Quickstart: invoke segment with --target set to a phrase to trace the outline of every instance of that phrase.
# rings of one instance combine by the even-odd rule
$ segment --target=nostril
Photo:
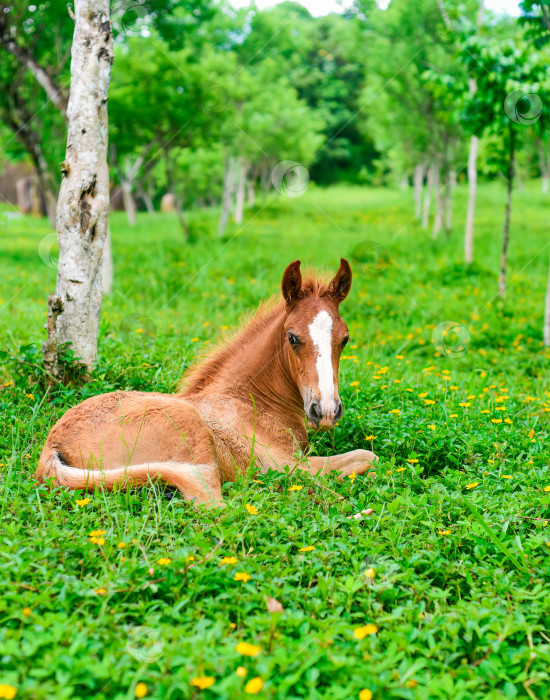
[[[322,414],[320,404],[316,402],[312,402],[310,406],[309,413],[311,418],[317,421],[321,420]]]
[[[341,401],[339,401],[337,407],[335,414],[335,421],[337,421],[342,417],[343,411],[343,405]]]

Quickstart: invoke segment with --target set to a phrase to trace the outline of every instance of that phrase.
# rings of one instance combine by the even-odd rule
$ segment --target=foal
[[[341,455],[326,457],[309,457],[304,411],[310,428],[329,430],[341,418],[343,407],[338,392],[338,372],[341,353],[349,339],[348,328],[339,313],[339,306],[351,289],[352,273],[348,262],[343,258],[336,276],[327,284],[317,279],[302,280],[299,260],[288,265],[282,280],[283,299],[275,306],[261,308],[238,336],[197,366],[183,381],[178,395],[123,391],[92,397],[68,411],[51,430],[35,473],[40,482],[52,477],[55,483],[75,489],[137,485],[157,478],[178,488],[185,498],[212,505],[222,504],[221,483],[235,480],[237,472],[244,474],[252,462],[264,473],[270,468],[280,470],[286,465],[316,474],[335,470],[343,476],[368,471],[376,458],[371,451],[355,450]]]

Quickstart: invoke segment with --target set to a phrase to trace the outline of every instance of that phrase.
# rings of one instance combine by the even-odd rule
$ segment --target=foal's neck
[[[195,396],[217,393],[242,400],[253,408],[251,396],[255,402],[258,425],[263,415],[270,416],[283,428],[305,434],[303,399],[290,371],[284,333],[285,309],[281,306],[270,311],[265,317],[253,320],[246,330],[240,334],[234,341],[207,360],[194,373],[184,395]]]

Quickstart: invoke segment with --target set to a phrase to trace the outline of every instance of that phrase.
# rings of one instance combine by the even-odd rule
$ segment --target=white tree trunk
[[[68,130],[66,155],[62,168],[62,179],[57,208],[57,231],[59,246],[59,258],[56,295],[49,299],[48,338],[43,349],[45,368],[51,374],[59,378],[61,371],[58,361],[58,344],[70,343],[73,352],[87,368],[91,369],[96,361],[98,326],[102,297],[102,271],[103,249],[108,230],[109,206],[109,176],[107,162],[108,119],[107,102],[113,52],[112,36],[109,12],[109,0],[75,0],[75,26],[72,48],[70,97],[67,110]]]
[[[235,224],[242,225],[244,218],[244,208],[246,188],[246,181],[248,173],[248,166],[240,156],[238,162],[238,183],[236,195],[235,216]]]
[[[250,178],[247,182],[247,203],[249,208],[254,207],[255,203],[255,182],[253,178]]]
[[[223,236],[229,219],[230,212],[235,186],[235,158],[231,155],[228,159],[224,174],[224,178],[222,200],[222,210],[219,223],[218,232],[219,236]]]
[[[435,172],[435,168],[434,164],[430,164],[428,169],[427,180],[424,196],[422,218],[422,228],[428,228],[429,222],[431,202]]]
[[[129,224],[133,227],[136,223],[136,203],[132,191],[132,183],[125,179],[121,179],[121,189],[123,202]]]
[[[421,163],[416,166],[414,170],[413,181],[415,208],[415,215],[417,219],[420,219],[422,214],[422,194],[426,167],[424,163]]]
[[[450,169],[447,174],[446,178],[445,187],[444,209],[445,225],[445,230],[448,235],[451,232],[453,219],[453,193],[456,186],[456,172],[454,169]]]
[[[433,185],[435,190],[436,204],[436,210],[435,214],[432,234],[432,238],[437,238],[444,224],[444,218],[445,208],[443,192],[443,188],[441,184],[440,169],[439,163],[434,166]]]
[[[549,267],[549,272],[545,303],[544,328],[544,334],[543,332],[544,342],[544,346],[550,346],[550,265]]]
[[[476,200],[477,188],[477,161],[479,146],[479,138],[475,136],[471,136],[468,164],[468,198],[467,213],[465,231],[465,260],[467,264],[473,263],[474,257],[474,224]]]

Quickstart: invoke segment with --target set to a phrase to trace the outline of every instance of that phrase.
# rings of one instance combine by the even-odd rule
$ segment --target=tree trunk
[[[432,236],[433,240],[437,238],[441,229],[443,228],[444,222],[444,206],[443,187],[441,186],[440,167],[438,162],[434,167],[435,169],[434,174],[433,185],[435,190],[436,202],[436,210],[433,227]]]
[[[545,303],[544,328],[543,338],[544,338],[544,346],[550,346],[550,265],[549,267],[549,271],[547,287]]]
[[[145,187],[138,185],[137,193],[140,198],[144,203],[147,210],[150,215],[154,215],[155,211],[153,201],[151,196]]]
[[[109,178],[107,160],[108,117],[107,102],[113,52],[112,35],[109,14],[109,0],[75,0],[75,27],[72,48],[70,97],[67,110],[68,130],[66,154],[62,169],[62,179],[57,208],[57,230],[59,246],[59,257],[56,295],[50,295],[48,314],[48,337],[43,349],[44,364],[49,373],[60,379],[59,344],[70,343],[73,352],[88,369],[92,368],[96,360],[98,327],[102,296],[102,271],[103,249],[108,230],[109,208]]]
[[[227,159],[227,164],[224,170],[224,178],[222,200],[222,209],[219,222],[218,233],[219,236],[223,236],[229,219],[231,205],[234,192],[235,174],[235,158],[231,156]]]
[[[136,203],[132,191],[132,184],[128,180],[121,178],[120,180],[123,203],[127,216],[129,224],[133,227],[136,223]]]
[[[509,130],[509,162],[507,180],[508,180],[507,197],[502,247],[499,280],[499,297],[504,298],[506,294],[507,250],[508,252],[510,219],[511,213],[511,203],[514,179],[515,159],[515,133],[511,124]]]
[[[445,183],[444,210],[444,221],[446,236],[450,235],[452,229],[453,215],[453,193],[456,186],[456,172],[454,169],[450,169],[447,173]]]
[[[550,172],[550,149],[545,148],[545,144],[542,139],[538,139],[537,143],[537,147],[539,158],[539,164],[541,175],[542,194],[547,194],[549,190]],[[547,156],[547,150],[549,151]]]
[[[175,182],[172,165],[170,161],[170,156],[169,151],[165,151],[165,168],[168,186],[169,186],[170,190],[174,197],[174,206],[177,217],[185,237],[186,241],[190,241],[190,231],[183,209],[183,198],[178,194]]]
[[[255,203],[255,185],[256,185],[254,177],[250,177],[247,182],[247,203],[249,208],[254,207]]]
[[[426,168],[425,163],[421,163],[416,166],[414,170],[413,180],[413,184],[415,207],[415,217],[420,220],[422,213],[422,194]]]
[[[435,166],[432,162],[428,168],[427,181],[424,195],[422,219],[422,228],[428,228],[429,222],[430,211],[432,194],[435,172]]]
[[[243,224],[244,214],[244,209],[246,186],[246,181],[248,173],[248,166],[244,161],[242,157],[239,157],[238,162],[238,183],[236,195],[235,216],[235,223],[239,225]]]

